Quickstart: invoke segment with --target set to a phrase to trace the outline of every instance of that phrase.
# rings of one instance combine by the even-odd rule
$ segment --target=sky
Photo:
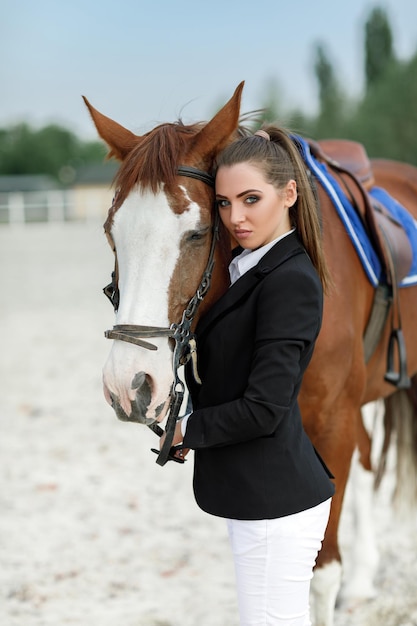
[[[180,117],[186,123],[209,119],[229,98],[238,84],[245,80],[242,113],[262,107],[271,81],[277,85],[283,111],[298,108],[306,113],[317,111],[317,85],[314,74],[314,45],[323,44],[341,82],[350,97],[360,96],[364,78],[364,25],[372,9],[377,6],[387,11],[393,34],[395,54],[401,59],[409,59],[417,50],[417,0],[250,0],[82,0],[0,0],[0,129],[24,121],[37,128],[53,122],[64,126],[86,140],[95,139],[96,133],[81,97],[85,95],[95,107],[138,135],[163,122],[173,122]]]

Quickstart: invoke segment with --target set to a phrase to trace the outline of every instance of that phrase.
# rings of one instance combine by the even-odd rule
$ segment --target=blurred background
[[[201,513],[192,495],[192,461],[159,468],[150,449],[158,444],[151,430],[118,421],[102,396],[101,371],[111,345],[102,335],[113,323],[115,314],[100,290],[109,282],[114,260],[101,228],[112,198],[111,183],[118,164],[105,160],[106,149],[99,140],[80,95],[85,95],[97,109],[139,135],[162,122],[207,120],[230,98],[237,85],[245,79],[242,113],[263,109],[263,119],[277,121],[311,138],[342,137],[361,140],[370,155],[417,162],[417,0],[351,1],[344,3],[333,0],[258,0],[252,4],[244,0],[99,0],[0,0],[0,456],[0,626],[196,626],[237,626],[237,615],[232,564],[223,521]],[[415,518],[409,533],[392,518],[390,482],[375,500],[376,535],[381,554],[374,600],[354,607],[338,603],[335,626],[414,626],[417,622],[415,583],[417,575]],[[346,581],[355,537],[355,524],[348,496],[341,531]]]
[[[106,149],[98,140],[81,96],[85,95],[95,107],[139,135],[159,123],[181,119],[187,123],[208,119],[224,104],[240,81],[245,79],[242,113],[262,109],[264,120],[277,121],[310,138],[343,137],[362,141],[370,155],[417,163],[417,5],[415,0],[352,0],[346,4],[327,0],[281,2],[277,0],[260,0],[253,4],[240,0],[212,0],[208,3],[188,0],[129,0],[92,2],[88,0],[57,3],[53,0],[3,0],[0,10],[0,85],[0,222],[14,222],[102,218],[108,207],[110,186],[117,164],[104,161]]]

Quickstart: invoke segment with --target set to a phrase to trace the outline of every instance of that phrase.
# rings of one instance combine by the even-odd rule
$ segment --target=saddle
[[[369,361],[378,343],[386,323],[389,313],[391,313],[391,332],[388,345],[387,364],[385,380],[398,388],[408,388],[411,383],[407,374],[406,355],[406,348],[402,331],[398,285],[409,273],[412,263],[412,249],[407,235],[401,223],[396,220],[386,208],[368,193],[375,183],[371,163],[363,145],[355,141],[327,139],[317,142],[309,140],[310,149],[315,158],[326,164],[338,181],[363,222],[371,243],[380,260],[386,279],[385,283],[378,286],[375,293],[373,306],[364,337],[365,361]],[[395,352],[398,360],[398,371],[395,370]]]

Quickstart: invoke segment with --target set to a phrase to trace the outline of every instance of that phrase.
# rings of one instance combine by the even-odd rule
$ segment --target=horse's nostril
[[[145,372],[141,371],[136,374],[133,379],[131,384],[131,388],[136,390],[136,396],[135,401],[137,408],[141,414],[146,415],[147,410],[152,398],[151,387],[149,382],[149,378]]]
[[[133,379],[131,384],[131,388],[134,389],[140,389],[145,382],[146,380],[146,376],[145,372],[141,371],[136,374]]]

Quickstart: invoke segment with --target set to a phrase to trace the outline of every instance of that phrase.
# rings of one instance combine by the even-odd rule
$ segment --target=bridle
[[[185,387],[178,374],[179,367],[186,364],[191,357],[194,366],[193,370],[195,378],[200,383],[195,365],[196,348],[194,335],[191,331],[191,326],[195,317],[198,307],[210,288],[214,261],[215,248],[219,235],[219,216],[216,210],[212,233],[211,244],[207,264],[195,293],[184,310],[180,323],[172,323],[170,327],[147,326],[130,324],[114,325],[112,329],[104,332],[106,338],[130,343],[149,350],[158,350],[157,346],[145,340],[156,337],[165,337],[173,340],[174,344],[172,365],[174,378],[170,393],[170,402],[165,431],[155,422],[147,426],[160,437],[165,433],[165,439],[160,451],[153,449],[158,455],[156,462],[162,466],[169,460],[174,460],[183,464],[184,460],[175,456],[176,451],[172,446],[176,423],[184,397]],[[196,168],[184,165],[177,168],[178,175],[188,177],[202,182],[213,188],[214,184],[214,177],[207,173]],[[117,273],[116,268],[112,275],[112,282],[102,290],[111,301],[116,312],[119,304],[119,295],[117,281]]]

